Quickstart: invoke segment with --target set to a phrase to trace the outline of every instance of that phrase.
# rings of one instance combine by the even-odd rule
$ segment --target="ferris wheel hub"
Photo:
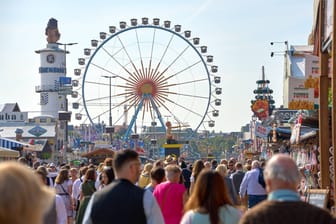
[[[137,93],[137,95],[141,97],[142,96],[146,94],[149,94],[153,96],[154,97],[156,95],[157,91],[157,87],[156,83],[152,80],[148,79],[143,79],[145,80],[141,80],[136,87]]]

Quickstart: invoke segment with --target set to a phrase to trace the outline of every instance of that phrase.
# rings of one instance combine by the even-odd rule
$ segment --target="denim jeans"
[[[260,202],[266,199],[267,199],[267,195],[248,195],[248,208],[251,208]]]

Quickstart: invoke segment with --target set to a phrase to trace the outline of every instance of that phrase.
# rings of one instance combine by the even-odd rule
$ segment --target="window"
[[[40,123],[47,123],[47,118],[40,118]]]

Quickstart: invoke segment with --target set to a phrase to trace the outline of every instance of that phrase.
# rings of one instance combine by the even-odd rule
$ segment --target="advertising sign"
[[[298,110],[275,110],[274,112],[275,120],[277,120],[281,123],[288,123],[289,119],[290,119],[296,114]]]
[[[252,106],[252,110],[259,119],[260,120],[264,120],[268,118],[269,116],[269,104],[267,100],[256,100]]]
[[[262,124],[257,122],[256,123],[256,127],[255,134],[257,137],[264,138],[264,139],[267,138],[268,135],[270,131],[270,129],[266,127],[262,126]]]
[[[298,110],[302,109],[313,110],[318,106],[319,102],[319,64],[318,57],[311,55],[305,55],[304,59],[296,58],[292,57],[293,69],[293,73],[291,77],[289,77],[288,88],[288,109],[293,110]]]
[[[333,27],[333,9],[334,1],[332,0],[325,0],[324,3],[324,17],[323,34],[324,32],[323,39],[323,49],[327,48],[327,47],[331,42],[331,35]],[[322,2],[321,0],[320,2]]]

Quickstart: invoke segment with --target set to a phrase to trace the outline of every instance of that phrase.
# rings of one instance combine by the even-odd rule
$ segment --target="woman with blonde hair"
[[[209,170],[205,170],[201,172],[196,181],[194,189],[186,204],[184,208],[184,215],[182,219],[181,224],[194,224],[198,223],[207,224],[217,224],[221,223],[228,224],[238,224],[240,217],[240,211],[231,205],[231,201],[227,193],[227,189],[225,185],[221,175],[217,172]]]
[[[68,220],[68,224],[72,224],[73,222],[72,216],[73,216],[73,205],[71,196],[72,194],[72,182],[69,178],[69,170],[64,168],[62,169],[61,169],[55,180],[55,186],[56,194],[57,194],[61,196],[64,202],[67,212]]]
[[[221,164],[216,167],[216,172],[217,172],[222,176],[228,192],[228,196],[229,195],[231,200],[234,205],[238,205],[238,202],[237,193],[234,187],[232,179],[228,177],[228,173],[226,165],[222,164]]]
[[[139,187],[144,188],[151,182],[150,175],[150,173],[153,167],[153,164],[151,163],[146,163],[144,166],[144,168],[139,178],[138,185]]]
[[[42,185],[37,175],[34,174],[33,171],[17,162],[1,162],[0,167],[0,223],[21,224],[21,223],[30,224],[42,224],[43,217],[45,214],[51,207],[54,200],[54,194],[51,189],[46,186]]]

